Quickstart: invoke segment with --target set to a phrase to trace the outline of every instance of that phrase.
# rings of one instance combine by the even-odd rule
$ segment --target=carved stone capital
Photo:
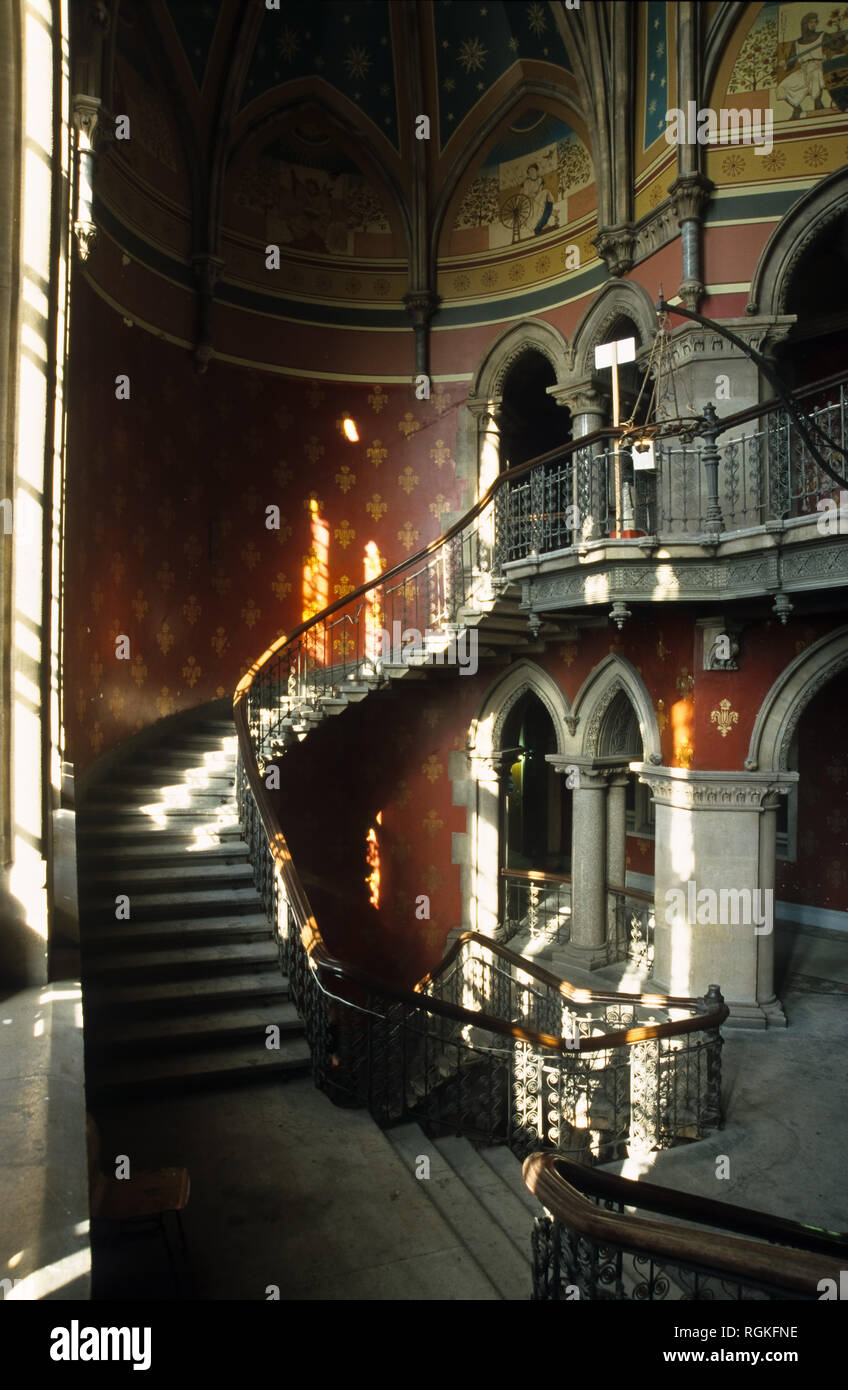
[[[73,123],[78,132],[78,148],[85,150],[94,150],[101,105],[100,98],[82,93],[73,96]]]
[[[573,416],[589,413],[605,415],[607,398],[597,387],[592,379],[575,384],[561,384],[547,388],[547,393],[555,399],[558,405],[568,408]]]
[[[425,328],[436,311],[441,300],[439,296],[432,291],[424,290],[413,290],[403,296],[403,301],[415,329]]]
[[[97,241],[97,226],[92,222],[74,221],[73,230],[77,242],[78,254],[81,261],[87,261]]]
[[[501,417],[502,397],[496,396],[491,398],[479,397],[468,397],[465,403],[468,409],[477,421],[491,420],[498,423]]]
[[[655,767],[644,763],[633,766],[639,775],[639,780],[650,788],[655,803],[684,810],[733,811],[760,811],[773,808],[775,796],[787,794],[798,780],[798,772],[753,772],[741,773],[692,770],[683,768]]]
[[[611,275],[618,277],[623,275],[632,267],[634,260],[635,229],[631,222],[612,227],[602,228],[592,242],[599,254],[606,263]]]
[[[713,182],[700,172],[694,171],[677,177],[668,189],[674,214],[681,226],[685,221],[700,220],[703,210],[715,189]]]

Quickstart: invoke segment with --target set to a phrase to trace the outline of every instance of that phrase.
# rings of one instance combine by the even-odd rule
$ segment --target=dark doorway
[[[557,744],[552,720],[544,705],[532,691],[526,693],[511,712],[505,724],[502,745],[508,751],[509,772],[504,782],[503,803],[503,867],[513,870],[534,870],[552,873],[569,873],[571,866],[571,822],[572,798],[563,775],[555,771],[545,759],[547,754],[556,752]]]
[[[513,467],[557,448],[571,440],[571,419],[568,410],[558,405],[546,389],[556,383],[554,368],[548,358],[529,347],[509,370],[503,386],[501,416],[501,468]]]

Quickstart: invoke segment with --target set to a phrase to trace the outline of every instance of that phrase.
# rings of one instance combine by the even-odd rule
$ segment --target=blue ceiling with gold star
[[[434,32],[438,86],[440,143],[442,148],[488,89],[519,60],[529,60],[548,63],[571,72],[571,66],[561,37],[557,29],[549,6],[536,0],[525,3],[452,3],[442,0],[433,6]]]
[[[643,148],[648,149],[653,142],[665,134],[668,103],[668,90],[667,55],[668,51],[666,9],[665,0],[651,0],[647,6],[646,79],[646,100]]]
[[[210,0],[166,0],[166,7],[179,39],[198,89],[202,88],[205,70],[221,7]]]
[[[321,4],[311,3],[286,3],[277,11],[266,11],[250,64],[242,96],[242,108],[272,88],[298,78],[323,78],[352,100],[397,149],[398,145],[398,121],[389,9],[387,0],[372,0],[368,3],[340,3],[336,0],[322,0]]]

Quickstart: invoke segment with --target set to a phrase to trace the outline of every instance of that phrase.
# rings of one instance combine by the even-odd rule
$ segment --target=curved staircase
[[[234,794],[235,736],[231,722],[202,718],[133,755],[88,792],[78,818],[78,853],[86,1070],[89,1099],[123,1098],[265,1079],[283,1080],[310,1072],[310,1059],[301,1024],[291,999],[239,828]],[[278,1048],[267,1047],[270,1026],[279,1029]]]

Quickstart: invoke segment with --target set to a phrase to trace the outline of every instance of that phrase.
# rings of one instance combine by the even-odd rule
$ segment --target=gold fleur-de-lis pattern
[[[366,450],[366,455],[370,462],[374,468],[379,468],[388,456],[388,451],[379,438],[375,438],[372,443]]]
[[[73,403],[69,445],[87,464],[70,479],[67,613],[73,613],[73,640],[67,640],[66,723],[81,768],[116,742],[164,715],[227,694],[263,649],[300,622],[306,607],[345,598],[377,570],[385,570],[440,534],[448,514],[459,515],[467,499],[455,477],[456,415],[466,390],[437,384],[429,400],[412,401],[408,384],[279,378],[214,362],[206,376],[195,377],[189,357],[166,343],[128,334],[123,338],[133,397],[116,406],[93,394]],[[113,330],[113,311],[98,301],[85,307],[91,321],[85,339],[105,355]],[[161,388],[157,397],[141,388],[155,360]],[[336,425],[348,415],[356,422],[360,441],[349,441]],[[127,659],[118,659],[110,632],[128,637]],[[309,564],[318,598],[304,592],[304,561]],[[386,621],[378,602],[367,611],[371,626]]]
[[[370,501],[366,505],[366,510],[374,521],[379,521],[388,509],[388,504],[383,501],[380,493],[373,493]]]

